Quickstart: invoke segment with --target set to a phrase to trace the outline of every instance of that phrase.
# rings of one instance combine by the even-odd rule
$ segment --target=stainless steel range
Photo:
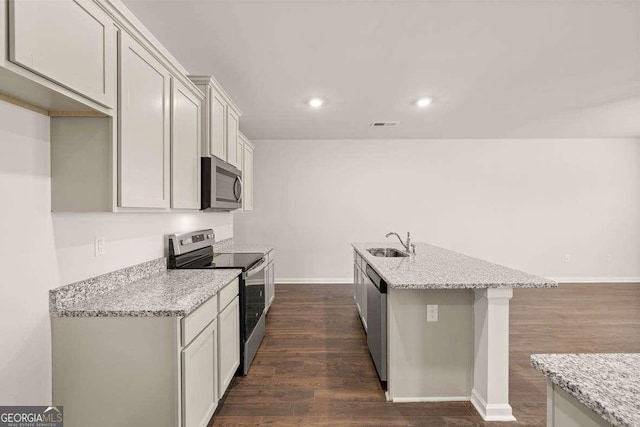
[[[209,229],[179,234],[169,235],[169,248],[168,269],[241,269],[239,292],[240,314],[240,364],[237,374],[246,375],[265,334],[265,288],[266,278],[265,274],[266,262],[264,253],[214,253],[213,246],[215,239],[213,230]]]

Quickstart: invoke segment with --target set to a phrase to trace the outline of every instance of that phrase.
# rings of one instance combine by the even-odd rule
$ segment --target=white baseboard
[[[512,414],[512,407],[508,404],[487,404],[483,397],[479,394],[475,388],[472,391],[470,400],[473,405],[484,421],[516,421],[516,418]]]
[[[588,284],[596,284],[619,283],[640,283],[640,277],[636,276],[631,276],[627,277],[623,276],[613,276],[611,277],[549,277],[549,279],[553,280],[561,284],[565,283]]]
[[[316,284],[353,284],[353,278],[290,278],[276,278],[275,281],[276,284],[299,284],[303,285]]]
[[[468,396],[445,396],[441,397],[396,397],[386,401],[391,401],[395,403],[420,402],[451,402],[470,401],[472,397]]]

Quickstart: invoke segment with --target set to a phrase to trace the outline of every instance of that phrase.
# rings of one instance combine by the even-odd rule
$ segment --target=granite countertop
[[[227,239],[216,243],[214,246],[214,251],[217,253],[262,253],[266,254],[274,249],[273,245],[263,244],[238,244],[233,241],[233,239]]]
[[[193,270],[166,270],[166,258],[162,258],[55,289],[50,291],[50,316],[55,317],[103,317],[186,316],[214,295],[241,273],[241,269]]]
[[[556,287],[557,283],[551,280],[529,274],[428,244],[424,243],[415,243],[417,256],[395,258],[375,257],[365,249],[389,247],[404,250],[400,244],[389,241],[381,243],[352,243],[353,247],[376,272],[384,279],[391,288],[406,289],[470,289],[493,288],[525,288]]]
[[[547,376],[552,383],[564,390],[586,406],[598,414],[606,421],[617,427],[635,427],[640,426],[640,353],[626,354],[535,354],[531,356],[532,366]]]

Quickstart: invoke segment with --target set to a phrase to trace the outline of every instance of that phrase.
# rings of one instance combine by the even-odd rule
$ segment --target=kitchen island
[[[547,427],[572,426],[604,426],[629,427],[640,426],[640,354],[536,354],[531,356],[531,362],[533,367],[548,377],[547,396]]]
[[[353,243],[354,255],[355,294],[371,347],[372,335],[378,322],[383,318],[382,342],[386,349],[386,380],[388,400],[395,402],[446,401],[470,400],[481,416],[488,421],[515,421],[509,401],[509,302],[515,288],[548,288],[558,286],[552,281],[424,243],[416,243],[416,255],[404,257],[381,257],[372,255],[367,249],[376,248],[393,248],[402,251],[403,247],[396,243]],[[377,307],[376,290],[370,278],[376,275],[384,284],[387,294],[382,307]],[[374,345],[380,340],[374,337]]]

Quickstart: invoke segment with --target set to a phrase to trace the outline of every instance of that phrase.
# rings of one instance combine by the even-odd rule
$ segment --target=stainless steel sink
[[[409,255],[395,248],[370,248],[366,250],[374,256],[379,257],[406,257]]]

